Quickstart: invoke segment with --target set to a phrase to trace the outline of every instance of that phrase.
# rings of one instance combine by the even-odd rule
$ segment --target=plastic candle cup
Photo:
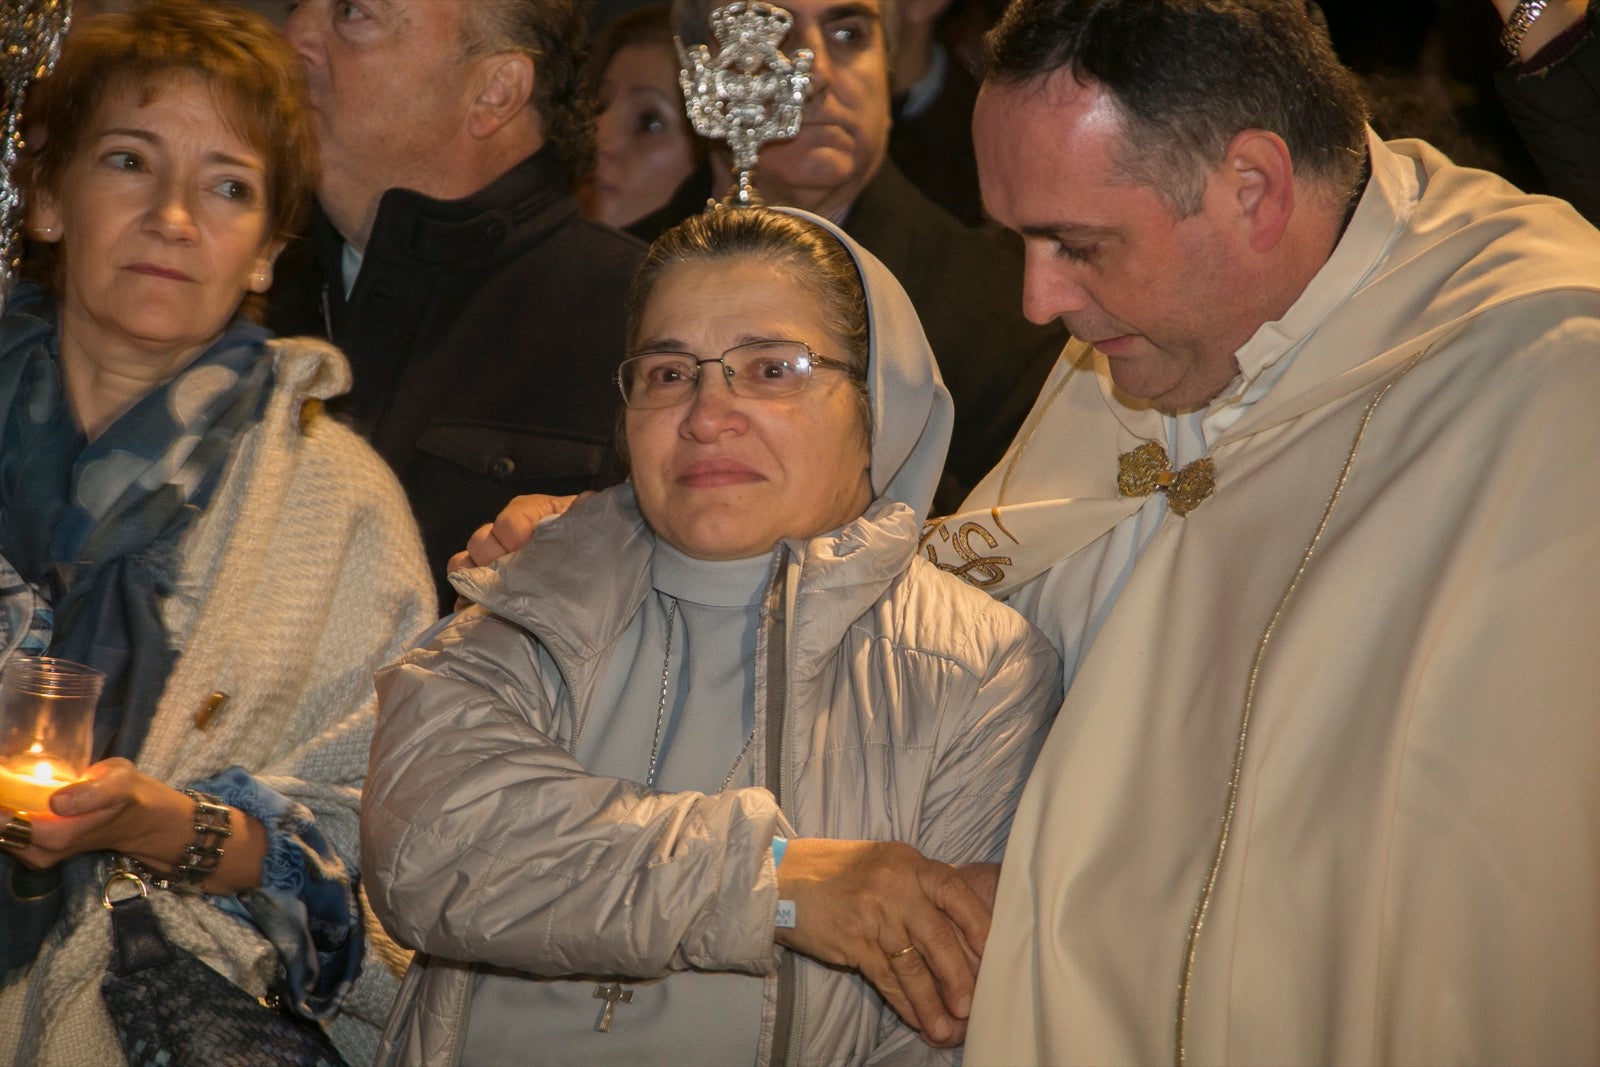
[[[13,656],[0,671],[0,808],[26,812],[50,812],[49,796],[62,786],[80,780],[90,761],[95,709],[104,679],[103,673],[70,661],[46,657]]]

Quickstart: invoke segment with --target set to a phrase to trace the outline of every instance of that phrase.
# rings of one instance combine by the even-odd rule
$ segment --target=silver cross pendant
[[[611,1031],[617,1003],[632,1003],[633,991],[622,986],[620,982],[614,981],[608,985],[597,986],[593,994],[594,999],[602,999],[606,1002],[596,1025],[597,1032],[607,1033]]]

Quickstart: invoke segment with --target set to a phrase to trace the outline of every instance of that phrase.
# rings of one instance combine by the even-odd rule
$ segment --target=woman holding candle
[[[107,678],[95,715],[93,766],[36,810],[1,810],[0,1062],[113,1063],[122,1056],[97,994],[111,942],[99,895],[112,860],[132,862],[148,882],[175,890],[151,894],[168,935],[255,996],[275,991],[297,1013],[326,1021],[346,1002],[366,949],[355,879],[357,805],[372,718],[370,674],[431,619],[432,591],[406,501],[384,465],[351,433],[322,415],[319,401],[347,387],[349,370],[339,353],[317,342],[274,342],[239,311],[270,285],[274,258],[308,203],[316,154],[297,58],[266,21],[229,6],[187,0],[156,0],[73,27],[39,113],[45,140],[25,171],[31,237],[57,250],[48,287],[19,286],[0,319],[0,552],[55,616],[49,653],[99,669]],[[348,1009],[331,1030],[356,1059],[375,1041]],[[377,988],[361,1012],[382,1014]]]

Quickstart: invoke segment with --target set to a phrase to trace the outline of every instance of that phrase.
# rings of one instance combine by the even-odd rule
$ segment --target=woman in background
[[[704,145],[690,130],[678,81],[679,66],[666,4],[653,4],[619,16],[601,35],[589,62],[597,75],[597,95],[602,109],[596,126],[596,168],[579,192],[585,216],[621,229],[661,209],[704,157]]]

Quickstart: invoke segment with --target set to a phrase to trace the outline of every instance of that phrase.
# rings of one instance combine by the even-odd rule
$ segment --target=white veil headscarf
[[[770,208],[818,226],[839,241],[854,260],[865,290],[869,323],[868,388],[872,418],[871,483],[875,498],[901,501],[914,509],[919,522],[926,519],[942,472],[953,425],[953,404],[910,298],[893,274],[874,256],[828,220],[798,209]]]

